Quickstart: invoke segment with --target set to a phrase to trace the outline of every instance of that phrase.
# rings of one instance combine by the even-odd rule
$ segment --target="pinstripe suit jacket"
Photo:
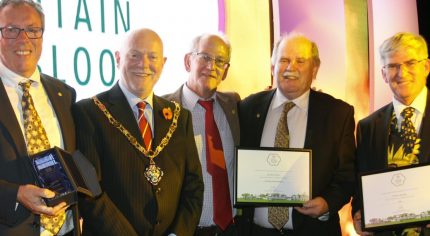
[[[110,124],[108,120],[91,99],[79,101],[74,108],[74,113],[77,129],[78,147],[94,165],[97,171],[103,191],[102,195],[95,200],[84,200],[82,206],[82,213],[84,217],[84,234],[91,233],[95,235],[166,235],[170,233],[187,236],[192,235],[200,217],[203,197],[203,184],[200,165],[193,135],[191,115],[189,111],[182,109],[178,119],[177,127],[169,143],[153,161],[165,172],[158,186],[152,186],[144,176],[145,169],[149,164],[149,159],[137,150],[119,130]],[[110,112],[137,140],[141,144],[143,143],[138,125],[128,102],[117,83],[113,88],[96,96]],[[153,102],[154,127],[154,146],[158,145],[166,134],[172,121],[165,119],[162,113],[162,108],[171,108],[172,112],[176,109],[173,103],[154,95]]]

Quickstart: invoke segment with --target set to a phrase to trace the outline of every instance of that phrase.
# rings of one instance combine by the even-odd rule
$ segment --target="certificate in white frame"
[[[312,151],[308,149],[282,148],[250,148],[236,147],[236,168],[234,182],[234,207],[247,206],[302,206],[304,202],[310,200],[312,195]]]
[[[430,164],[420,164],[392,169],[388,169],[370,173],[360,174],[360,192],[362,207],[361,213],[362,215],[362,229],[368,231],[393,230],[397,228],[404,228],[425,225],[430,222],[430,203],[429,199],[430,193],[430,186],[425,180],[430,180]]]

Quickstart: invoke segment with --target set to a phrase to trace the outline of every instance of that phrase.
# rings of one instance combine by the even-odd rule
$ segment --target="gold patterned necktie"
[[[406,107],[401,113],[401,115],[404,119],[401,123],[400,135],[404,143],[404,148],[406,153],[412,153],[413,147],[414,149],[415,142],[418,136],[417,135],[416,130],[412,122],[411,117],[413,116],[415,109],[412,107]]]
[[[41,122],[41,120],[34,106],[34,103],[29,91],[32,80],[27,80],[29,81],[19,83],[23,91],[21,103],[24,122],[24,131],[27,142],[27,150],[29,155],[32,155],[50,148],[50,144],[45,130]],[[65,212],[57,216],[52,217],[41,214],[40,218],[40,222],[44,229],[50,232],[55,235],[61,228],[66,218]]]
[[[292,101],[284,104],[283,110],[277,126],[276,134],[275,138],[274,147],[278,147],[289,148],[289,131],[287,121],[287,114],[295,105]],[[268,207],[268,220],[276,229],[281,230],[288,221],[289,217],[289,207]]]

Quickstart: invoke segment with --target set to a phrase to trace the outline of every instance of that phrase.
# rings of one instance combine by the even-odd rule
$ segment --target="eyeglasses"
[[[403,63],[392,63],[384,65],[383,68],[385,71],[391,74],[397,74],[402,66],[406,66],[404,67],[409,71],[415,70],[417,66],[420,62],[425,61],[428,59],[426,58],[419,60],[414,59],[407,61]]]
[[[8,39],[16,39],[22,31],[25,32],[26,36],[30,39],[37,39],[42,37],[44,29],[40,27],[36,27],[20,28],[12,26],[8,26],[6,27],[0,27],[0,30],[3,38]]]
[[[215,65],[220,68],[224,68],[225,69],[228,64],[229,66],[229,62],[224,59],[220,58],[213,57],[206,53],[202,52],[192,52],[192,55],[196,55],[200,61],[201,61],[207,64],[214,62],[215,62]]]

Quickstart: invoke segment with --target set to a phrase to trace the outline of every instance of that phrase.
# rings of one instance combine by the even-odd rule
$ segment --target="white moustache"
[[[297,79],[299,78],[299,74],[297,72],[293,72],[287,71],[283,73],[282,76],[286,79]]]

